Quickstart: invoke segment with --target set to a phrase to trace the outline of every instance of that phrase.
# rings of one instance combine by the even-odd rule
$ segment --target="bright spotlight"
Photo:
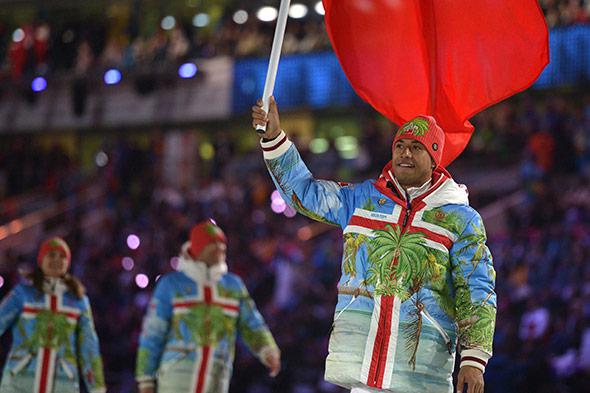
[[[233,15],[233,21],[237,24],[243,24],[247,22],[248,18],[248,13],[244,10],[237,10]]]
[[[289,9],[289,16],[294,19],[300,19],[306,16],[308,12],[308,9],[306,5],[298,3],[294,4],[292,4]]]
[[[103,151],[99,151],[96,155],[95,158],[95,162],[98,167],[102,167],[106,166],[108,162],[108,158],[107,154]]]
[[[140,240],[138,236],[134,234],[130,234],[127,238],[127,244],[130,249],[135,250],[140,246]]]
[[[135,282],[138,287],[143,289],[147,287],[149,283],[149,279],[147,275],[140,273],[135,276]]]
[[[320,15],[325,15],[325,10],[322,1],[318,1],[315,5],[315,7],[314,8],[316,13]]]
[[[121,80],[122,76],[120,71],[116,69],[110,69],[105,72],[104,76],[104,80],[105,84],[109,85],[113,85],[118,84]]]
[[[169,15],[163,18],[160,25],[162,29],[166,30],[170,30],[174,28],[176,24],[176,21],[174,17]]]
[[[197,13],[193,18],[192,22],[194,27],[204,27],[208,25],[210,20],[210,18],[208,14],[204,13]]]
[[[183,63],[179,68],[178,73],[181,78],[186,79],[191,78],[195,76],[197,72],[197,66],[193,63]]]
[[[18,28],[13,32],[12,39],[15,42],[21,42],[23,39],[24,41],[25,35],[24,30],[20,28]]]
[[[41,77],[37,77],[31,82],[31,87],[34,92],[41,92],[45,90],[47,86],[47,82],[45,78]]]
[[[278,10],[274,7],[269,6],[265,6],[265,7],[260,8],[257,13],[257,18],[262,21],[265,22],[270,22],[276,19],[278,15]]]

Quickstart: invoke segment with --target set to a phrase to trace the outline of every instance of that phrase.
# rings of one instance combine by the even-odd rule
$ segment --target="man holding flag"
[[[379,178],[352,185],[314,179],[302,160],[295,146],[281,129],[276,102],[271,96],[268,116],[263,110],[261,101],[252,108],[253,126],[267,126],[261,142],[265,161],[273,180],[284,200],[300,213],[316,220],[341,227],[344,235],[342,274],[338,287],[338,298],[326,365],[325,377],[328,381],[350,389],[354,392],[452,392],[456,344],[461,358],[457,392],[467,383],[469,393],[483,393],[483,374],[491,354],[496,311],[495,274],[481,217],[469,204],[466,189],[456,183],[440,164],[445,146],[445,135],[432,116],[419,116],[403,125],[396,135],[392,148],[392,161],[385,166]]]
[[[495,273],[481,216],[469,205],[466,188],[457,184],[444,168],[458,156],[466,146],[474,129],[469,120],[474,114],[532,85],[549,61],[547,28],[537,1],[495,2],[480,0],[427,1],[417,0],[375,0],[367,3],[356,0],[323,0],[326,27],[335,52],[356,94],[393,122],[401,125],[394,139],[391,159],[377,179],[351,185],[314,179],[295,147],[280,126],[278,110],[270,89],[265,88],[264,97],[252,109],[253,124],[260,136],[265,162],[282,198],[304,216],[342,228],[344,237],[341,281],[326,365],[326,380],[357,392],[452,392],[456,349],[461,357],[456,392],[483,393],[484,385],[483,373],[491,356],[496,314]],[[277,76],[269,72],[267,83]]]

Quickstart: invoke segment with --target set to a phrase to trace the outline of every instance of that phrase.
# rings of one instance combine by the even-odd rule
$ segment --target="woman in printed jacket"
[[[55,237],[42,242],[37,259],[38,267],[31,273],[25,275],[25,282],[17,285],[3,300],[0,306],[0,335],[4,333],[8,328],[12,328],[12,346],[5,365],[0,386],[0,393],[76,393],[80,391],[79,373],[90,393],[106,392],[98,340],[95,330],[89,301],[82,283],[68,272],[71,259],[71,253],[68,245],[63,239]]]

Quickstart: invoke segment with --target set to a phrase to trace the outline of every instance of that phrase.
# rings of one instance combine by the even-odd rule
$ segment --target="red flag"
[[[420,114],[433,115],[447,135],[442,165],[446,166],[460,154],[468,143],[474,128],[467,119],[485,108],[529,87],[538,77],[549,61],[548,32],[542,12],[536,0],[323,0],[326,26],[334,49],[347,76],[356,92],[378,111],[399,125]]]

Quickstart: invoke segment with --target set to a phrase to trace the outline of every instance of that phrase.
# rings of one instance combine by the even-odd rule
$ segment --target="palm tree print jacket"
[[[8,328],[12,328],[12,344],[2,376],[1,392],[21,392],[48,393],[55,392],[72,393],[80,391],[79,380],[80,373],[88,391],[93,393],[106,391],[99,345],[88,297],[79,298],[67,290],[65,284],[59,279],[43,293],[28,283],[19,284],[8,294],[0,305],[0,335],[4,333]]]
[[[143,324],[138,353],[136,369],[136,378],[140,387],[154,385],[157,378],[158,392],[181,393],[185,392],[214,393],[224,393],[228,391],[233,367],[236,340],[238,333],[250,351],[263,362],[267,351],[279,351],[276,343],[241,279],[236,275],[227,272],[227,265],[223,264],[208,268],[205,263],[191,259],[187,252],[188,243],[183,246],[178,271],[164,275],[159,279]]]
[[[467,191],[455,183],[445,169],[436,169],[430,184],[407,195],[392,176],[390,162],[378,179],[351,185],[314,179],[286,134],[282,132],[275,140],[261,142],[267,166],[275,184],[285,201],[300,213],[316,220],[341,227],[344,241],[341,278],[338,285],[338,298],[330,340],[325,375],[327,380],[347,388],[368,387],[397,392],[452,392],[452,378],[456,349],[460,350],[461,366],[473,366],[484,370],[491,355],[496,310],[495,275],[481,217],[468,203]]]

